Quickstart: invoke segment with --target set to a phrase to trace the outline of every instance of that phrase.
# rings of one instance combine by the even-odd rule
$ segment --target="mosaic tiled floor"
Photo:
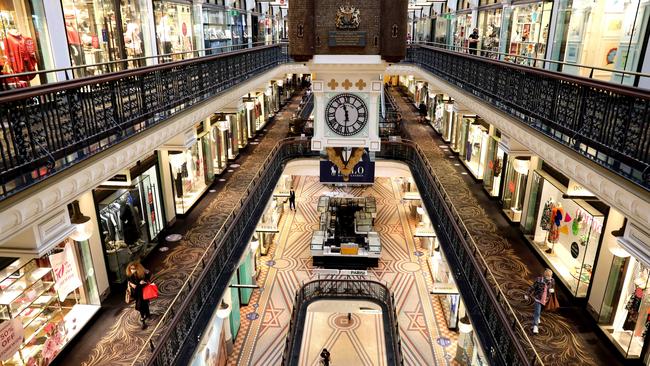
[[[365,188],[337,188],[333,190],[357,196],[374,196],[377,200],[378,213],[375,222],[377,231],[381,234],[383,250],[379,268],[370,269],[368,278],[386,283],[395,296],[405,361],[406,365],[452,365],[455,351],[456,334],[447,329],[438,299],[428,294],[431,281],[429,270],[425,258],[429,255],[412,240],[415,221],[409,218],[407,207],[401,200],[401,193],[395,183],[387,178],[379,178],[373,186]],[[228,365],[278,365],[281,360],[295,292],[303,282],[315,278],[308,245],[313,231],[318,227],[317,202],[321,195],[332,190],[319,183],[318,177],[300,177],[295,184],[297,195],[297,212],[286,212],[280,223],[281,231],[276,236],[274,252],[262,260],[263,272],[259,280],[262,291],[254,291],[254,299],[258,307],[250,306],[246,308],[259,313],[256,320],[250,320],[246,313],[242,311],[242,326],[235,342],[235,348],[228,361]],[[440,338],[445,338],[451,342],[436,342]],[[356,355],[362,360],[366,355]]]

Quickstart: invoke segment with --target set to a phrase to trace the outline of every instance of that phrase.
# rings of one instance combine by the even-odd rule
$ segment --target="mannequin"
[[[35,46],[33,40],[29,37],[24,36],[16,29],[13,28],[6,32],[6,37],[4,41],[4,50],[10,68],[5,68],[3,64],[3,73],[10,70],[14,73],[20,73],[34,71],[36,70],[37,60],[35,52]],[[25,80],[32,80],[35,76],[30,76]]]
[[[66,30],[68,41],[69,49],[73,64],[75,66],[83,65],[84,63],[83,44],[82,46],[81,38],[78,31],[74,26],[72,22],[66,19]]]
[[[639,315],[639,311],[643,298],[646,287],[647,279],[647,275],[644,279],[644,277],[637,278],[634,283],[635,289],[633,293],[631,294],[625,307],[628,312],[626,319],[623,325],[623,330],[634,332]]]
[[[548,233],[547,242],[551,244],[551,248],[547,249],[546,253],[552,254],[554,249],[555,243],[559,242],[559,236],[560,234],[559,229],[565,214],[564,210],[561,203],[557,202],[558,203],[553,204],[551,210],[550,222],[547,224],[549,228]]]

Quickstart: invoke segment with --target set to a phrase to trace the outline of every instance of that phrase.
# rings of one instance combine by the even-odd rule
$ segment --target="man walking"
[[[296,197],[296,195],[293,187],[290,188],[289,196],[289,200],[290,210],[292,210],[296,211],[295,203]]]
[[[533,283],[529,288],[526,295],[524,296],[527,301],[529,298],[529,294],[533,296],[534,303],[533,324],[532,332],[537,335],[539,331],[538,326],[540,322],[542,307],[546,304],[550,297],[550,295],[554,293],[554,288],[555,282],[553,278],[553,273],[550,269],[546,269],[541,277],[537,277]]]

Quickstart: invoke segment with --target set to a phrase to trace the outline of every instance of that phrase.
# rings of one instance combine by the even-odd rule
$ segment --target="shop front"
[[[457,138],[452,145],[452,150],[459,153],[461,162],[465,165],[473,176],[482,181],[486,167],[486,160],[488,149],[488,143],[490,139],[490,125],[475,115],[462,115],[461,118],[459,112],[459,124],[457,128]]]
[[[593,198],[573,199],[568,188],[572,183],[544,163],[541,168],[532,172],[530,188],[527,194],[526,209],[523,213],[521,226],[527,239],[573,296],[580,298],[586,297],[592,281],[592,271],[603,233],[603,226],[608,208]],[[513,171],[518,164],[513,162]],[[567,183],[562,183],[558,178]]]
[[[96,278],[105,270],[94,265],[90,240],[94,233],[95,221],[81,213],[77,200],[66,209],[62,208],[51,217],[21,232],[2,245],[0,252],[0,311],[2,347],[0,362],[4,365],[47,365],[53,362],[57,356],[86,326],[100,309],[100,295]],[[47,228],[49,232],[41,231]]]
[[[545,58],[549,34],[549,27],[553,5],[553,1],[545,1],[535,2],[523,1],[521,2],[513,2],[510,23],[510,32],[506,52],[512,56],[507,57],[506,60],[529,65],[535,65],[534,60],[521,59],[517,59],[513,56],[522,56],[541,59]]]
[[[500,37],[502,26],[502,14],[503,10],[501,4],[480,8],[478,9],[478,26],[480,38],[480,49],[485,51],[494,52],[499,52]],[[499,55],[490,53],[484,53],[483,56],[489,57],[497,59]]]
[[[558,16],[561,21],[556,22],[555,36],[551,58],[568,64],[558,65],[558,70],[567,73],[630,85],[634,83],[634,77],[630,75],[626,76],[604,70],[594,70],[578,67],[570,64],[592,65],[600,68],[633,71],[637,71],[639,64],[643,59],[642,48],[647,36],[648,18],[647,14],[649,9],[650,3],[646,1],[575,0],[571,2],[559,2]]]
[[[435,18],[435,22],[433,42],[439,45],[450,45],[450,29],[451,23],[450,25],[451,14],[444,14]]]
[[[232,34],[227,22],[228,13],[224,7],[207,4],[203,4],[202,14],[203,30],[203,36],[204,42],[203,46],[206,50],[206,54],[209,55],[227,51],[232,44]]]
[[[635,360],[644,357],[644,349],[648,349],[647,340],[647,333],[650,328],[650,283],[648,279],[650,271],[650,256],[648,256],[647,249],[650,238],[646,231],[624,221],[623,215],[613,209],[609,213],[607,228],[594,275],[594,283],[590,292],[588,303],[588,311],[598,323],[602,331],[621,353],[625,359]],[[610,232],[611,228],[618,229],[624,229],[625,235],[619,232],[616,237],[612,235],[617,232]],[[645,350],[645,359],[649,353]],[[616,222],[615,226],[609,223]]]
[[[226,116],[222,114],[215,114],[208,119],[208,134],[200,138],[203,148],[203,154],[206,164],[206,182],[211,182],[215,176],[221,175],[227,169],[228,160],[232,150],[230,145],[231,143],[231,133],[230,129],[231,125]]]
[[[472,32],[472,14],[470,10],[465,10],[456,13],[453,43],[454,46],[457,47],[467,48],[469,44],[468,43],[468,37]]]
[[[123,283],[126,279],[126,267],[130,261],[145,259],[153,249],[157,246],[160,233],[166,225],[161,196],[162,192],[161,188],[157,154],[154,154],[137,165],[115,176],[103,183],[93,191],[93,196],[96,206],[100,236],[111,283]]]
[[[503,176],[505,161],[507,158],[507,154],[501,144],[501,135],[497,129],[494,134],[488,139],[486,159],[487,159],[483,177],[483,186],[485,190],[490,197],[499,197],[501,192],[502,186],[501,184]]]
[[[153,4],[155,29],[158,51],[158,55],[167,55],[173,53],[187,52],[186,53],[160,58],[164,61],[172,61],[194,57],[190,51],[195,49],[193,42],[193,35],[192,6],[191,1],[175,0],[154,0]]]
[[[449,139],[449,132],[445,133],[445,131],[450,131],[448,124],[450,124],[449,120],[453,117],[453,100],[445,94],[435,94],[431,103],[430,112],[430,121],[435,131],[443,136],[443,140],[445,140],[444,136],[447,136],[446,142]]]
[[[176,214],[182,215],[187,214],[194,205],[208,188],[208,186],[211,181],[208,177],[208,165],[204,151],[205,144],[211,152],[211,141],[212,136],[209,132],[205,131],[203,123],[199,123],[196,127],[189,131],[176,137],[164,147],[169,170],[175,210]]]
[[[27,72],[50,69],[54,67],[51,53],[49,36],[46,23],[45,12],[42,1],[0,1],[0,50],[0,77]],[[49,80],[40,75],[4,78],[0,79],[0,90],[14,89],[43,84],[55,81],[54,79]]]

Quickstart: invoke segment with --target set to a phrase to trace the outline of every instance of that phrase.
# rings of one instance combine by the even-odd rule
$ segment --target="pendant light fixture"
[[[70,238],[76,241],[80,242],[88,240],[92,236],[93,230],[93,224],[90,217],[86,216],[82,214],[79,206],[79,202],[76,200],[71,203],[72,214],[71,218],[71,222],[75,227],[75,231],[70,234]]]

